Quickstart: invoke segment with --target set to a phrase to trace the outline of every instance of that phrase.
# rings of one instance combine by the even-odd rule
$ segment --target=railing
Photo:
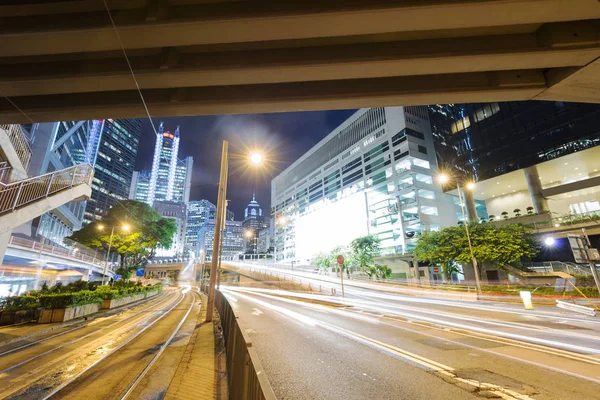
[[[21,126],[16,124],[1,124],[0,128],[6,131],[7,135],[17,154],[21,162],[26,170],[28,166],[31,158],[32,153],[30,145],[25,135],[22,130]]]
[[[524,263],[523,266],[529,270],[535,272],[564,272],[573,275],[583,275],[588,276],[593,275],[589,266],[557,261],[548,261],[546,262],[536,262]]]
[[[10,245],[33,250],[42,254],[49,255],[47,254],[55,255],[81,261],[99,266],[104,267],[105,263],[104,259],[96,257],[103,255],[88,248],[83,248],[80,245],[71,249],[49,244],[43,244],[33,240],[12,236],[11,237],[8,245]],[[113,270],[112,269],[109,264],[109,270]]]
[[[226,360],[229,398],[233,400],[276,400],[276,397],[267,378],[256,353],[252,346],[251,340],[240,326],[233,310],[227,300],[220,291],[215,291],[215,306],[219,314],[223,333],[224,344],[226,351]]]
[[[12,167],[6,161],[2,161],[1,163],[0,161],[0,182],[4,183],[8,183],[12,169]]]
[[[82,164],[56,171],[43,175],[8,184],[4,184],[0,182],[0,215],[7,212],[14,211],[15,209],[44,198],[62,190],[84,183],[91,185],[94,168],[89,164]]]

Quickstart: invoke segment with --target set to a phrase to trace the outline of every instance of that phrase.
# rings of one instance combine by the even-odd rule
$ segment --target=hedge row
[[[135,286],[127,287],[105,286],[99,287],[96,291],[100,296],[104,300],[120,299],[120,298],[132,296],[138,294],[142,294],[150,292],[154,292],[162,290],[162,285],[156,285],[154,286]]]
[[[96,291],[82,290],[82,291],[71,293],[46,294],[39,297],[40,306],[46,309],[57,309],[80,306],[82,305],[96,303],[101,303],[102,299]]]
[[[2,299],[0,303],[0,310],[5,311],[13,311],[31,309],[39,307],[37,302],[37,298],[29,296],[13,296]]]

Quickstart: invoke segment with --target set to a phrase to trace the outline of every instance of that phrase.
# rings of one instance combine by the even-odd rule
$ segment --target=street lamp
[[[555,244],[555,238],[550,236],[544,239],[544,244],[549,247],[553,247]]]
[[[222,144],[222,154],[220,170],[220,175],[217,200],[217,209],[214,233],[213,247],[209,288],[208,293],[207,309],[205,322],[211,322],[213,313],[215,294],[215,290],[217,270],[219,263],[219,257],[221,244],[222,228],[224,221],[223,215],[226,211],[226,195],[228,175],[228,141],[224,140]],[[256,152],[252,152],[249,156],[250,163],[256,166],[262,164],[264,160],[263,154]]]
[[[472,244],[467,218],[466,219],[465,205],[463,200],[463,196],[461,192],[460,182],[456,179],[456,184],[459,198],[460,206],[461,204],[462,221],[465,228],[466,233],[472,262],[474,268],[476,285],[477,293],[481,295],[481,286],[477,261],[474,254]],[[451,179],[449,175],[445,174],[440,174],[437,178],[438,182],[442,184],[448,183]],[[475,182],[470,181],[465,184],[467,189],[471,191],[475,189]]]
[[[250,162],[255,165],[260,165],[263,161],[263,157],[261,153],[257,152],[252,152],[250,155]]]
[[[108,262],[112,245],[113,236],[114,234],[115,226],[114,224],[111,228],[111,233],[109,242],[109,246],[105,261],[105,266],[103,271],[102,284],[103,285],[104,285],[108,267]],[[128,224],[124,224],[120,227],[123,231],[127,232],[130,230],[130,226]],[[105,227],[105,226],[100,224],[100,225],[96,226],[99,231],[103,231]]]

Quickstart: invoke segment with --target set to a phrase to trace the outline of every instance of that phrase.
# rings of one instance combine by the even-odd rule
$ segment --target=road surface
[[[249,335],[278,398],[283,399],[454,399],[484,397],[515,399],[587,399],[600,398],[600,321],[596,318],[583,316],[548,307],[541,307],[529,312],[519,305],[432,299],[377,290],[361,283],[346,286],[346,297],[306,294],[283,291],[270,286],[250,287],[240,284],[224,284],[222,290],[234,308],[243,327]],[[308,275],[313,285],[327,284],[323,277]]]

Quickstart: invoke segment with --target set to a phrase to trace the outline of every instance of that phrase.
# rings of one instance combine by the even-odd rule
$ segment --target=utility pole
[[[213,245],[213,255],[211,263],[210,283],[209,286],[206,316],[205,322],[210,322],[212,321],[215,298],[215,288],[217,271],[219,260],[221,237],[221,226],[223,222],[223,214],[225,210],[225,205],[228,171],[228,142],[224,140],[222,147],[222,154],[219,185],[217,203],[217,207]]]

